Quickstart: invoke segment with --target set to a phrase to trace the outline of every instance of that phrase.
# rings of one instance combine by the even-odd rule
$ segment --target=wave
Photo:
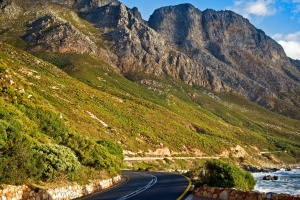
[[[265,172],[257,173],[253,173],[254,178],[256,179],[257,183],[254,189],[254,190],[269,193],[267,192],[279,193],[294,194],[292,195],[300,194],[300,170],[299,168],[289,171],[279,170],[279,171],[267,173]],[[262,180],[264,176],[268,176],[267,175],[275,176],[279,176],[279,180],[273,181],[268,181]]]

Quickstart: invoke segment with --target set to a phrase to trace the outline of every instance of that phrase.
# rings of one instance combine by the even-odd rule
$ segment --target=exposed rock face
[[[85,53],[96,54],[97,47],[94,42],[90,40],[91,39],[80,32],[74,27],[71,24],[51,15],[47,15],[33,22],[28,24],[30,31],[24,36],[24,40],[30,45],[34,46],[34,50],[38,50],[43,49],[48,51],[57,52],[76,52]]]
[[[281,94],[291,93],[296,94],[299,90],[299,83],[300,73],[293,68],[288,58],[285,54],[282,47],[269,37],[262,31],[257,29],[241,16],[229,11],[222,11],[218,12],[211,10],[207,10],[202,12],[189,4],[183,4],[181,5],[161,8],[155,11],[149,20],[149,26],[158,32],[167,41],[175,46],[191,58],[195,60],[208,71],[208,75],[212,88],[217,91],[232,91],[243,95],[249,99],[260,103],[267,107],[272,108],[271,103],[263,100],[261,96],[277,97]]]
[[[290,59],[290,61],[300,72],[300,60],[298,60]]]
[[[209,86],[208,80],[203,67],[202,67],[191,59],[186,55],[176,50],[165,41],[164,38],[148,26],[141,18],[140,14],[136,8],[132,10],[120,3],[114,5],[110,4],[93,10],[81,13],[83,17],[94,24],[101,29],[105,37],[110,40],[113,44],[111,49],[119,58],[116,64],[121,70],[122,73],[127,74],[133,71],[138,72],[152,73],[157,75],[166,74],[182,80],[188,84],[193,85]]]

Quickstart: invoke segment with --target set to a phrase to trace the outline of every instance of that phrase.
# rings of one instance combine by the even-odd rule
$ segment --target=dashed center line
[[[154,185],[157,181],[157,177],[153,175],[151,175],[152,179],[147,185],[129,194],[118,199],[116,200],[125,200],[137,195],[138,194],[148,189]]]

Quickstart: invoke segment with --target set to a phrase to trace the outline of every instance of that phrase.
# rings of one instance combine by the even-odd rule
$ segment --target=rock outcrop
[[[123,74],[127,75],[133,72],[138,72],[149,73],[157,75],[167,74],[168,75],[182,80],[188,84],[193,85],[197,85],[209,87],[207,76],[203,67],[183,53],[178,51],[166,42],[164,38],[150,27],[141,19],[140,14],[136,8],[131,10],[123,4],[119,3],[120,4],[109,4],[105,6],[81,13],[81,15],[86,19],[97,26],[104,34],[104,37],[114,44],[112,45],[110,50],[118,56],[118,60],[116,64],[120,69]]]
[[[96,44],[87,36],[82,33],[73,26],[70,23],[51,15],[47,15],[34,21],[28,24],[29,30],[27,34],[23,36],[24,41],[33,46],[34,46],[33,50],[41,50],[41,49],[54,52],[72,52],[89,53],[95,56],[97,49]]]
[[[211,86],[215,91],[232,91],[243,95],[249,99],[260,103],[266,107],[271,108],[273,107],[272,103],[262,98],[264,96],[281,98],[282,95],[291,94],[297,94],[299,91],[299,83],[300,73],[295,70],[285,53],[282,47],[269,37],[262,31],[257,29],[241,16],[230,11],[222,11],[206,10],[202,12],[189,4],[183,4],[181,5],[161,8],[155,11],[149,20],[149,26],[158,32],[167,41],[175,46],[182,52],[183,52],[207,70]]]
[[[295,60],[290,58],[290,62],[300,71],[300,60]]]

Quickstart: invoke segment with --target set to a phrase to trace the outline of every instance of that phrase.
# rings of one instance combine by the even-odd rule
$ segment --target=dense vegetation
[[[21,60],[13,60],[1,51],[0,56],[0,92],[1,90],[0,109],[0,183],[13,184],[21,184],[41,181],[48,182],[54,181],[63,177],[64,181],[87,181],[88,179],[97,177],[97,173],[107,176],[119,173],[123,161],[123,157],[121,147],[114,143],[108,140],[98,140],[77,133],[48,101],[31,89],[28,84],[30,82],[25,82],[19,74],[16,75],[17,69],[29,72],[27,68],[17,68],[24,66]],[[98,178],[104,178],[99,175]]]
[[[213,159],[214,160],[209,160],[205,162],[204,168],[205,172],[202,176],[202,184],[206,184],[210,186],[218,187],[233,188],[251,190],[253,190],[256,183],[256,182],[254,178],[251,173],[241,169],[229,163],[224,162],[224,161]]]

